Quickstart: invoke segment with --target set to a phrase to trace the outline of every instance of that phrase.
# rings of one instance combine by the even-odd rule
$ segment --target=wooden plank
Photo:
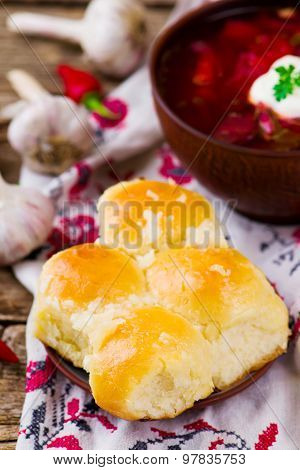
[[[12,424],[19,425],[25,395],[24,390],[24,384],[19,377],[16,382],[12,381],[6,381],[1,379],[0,391],[3,397],[1,397],[0,402],[1,411],[0,412],[0,425],[10,425]],[[16,391],[16,386],[18,388]],[[15,389],[12,389],[13,386]]]
[[[3,329],[2,338],[16,353],[20,361],[18,364],[11,364],[0,362],[0,449],[9,449],[15,447],[19,426],[19,422],[23,404],[25,392],[25,366],[26,362],[25,341],[25,325],[11,325]]]
[[[18,1],[12,0],[6,0],[5,3],[8,4],[17,4],[28,5],[36,4],[45,6],[51,4],[51,0],[16,0]],[[176,0],[141,0],[141,2],[147,6],[157,6],[155,7],[164,6],[169,6],[174,4]],[[56,5],[72,6],[73,4],[86,6],[90,0],[55,0]]]
[[[12,441],[0,442],[0,450],[15,450],[16,444],[16,440]]]
[[[17,435],[19,430],[19,426],[17,425],[0,425],[0,442],[4,442],[15,441]]]
[[[32,301],[32,296],[14,277],[10,269],[2,268],[0,272],[0,323],[6,322],[12,322],[16,323],[25,322],[31,307]]]

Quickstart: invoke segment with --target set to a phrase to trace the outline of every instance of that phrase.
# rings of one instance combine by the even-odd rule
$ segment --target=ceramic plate
[[[194,404],[194,408],[203,408],[210,405],[213,405],[221,401],[231,397],[239,393],[243,390],[254,384],[258,379],[264,375],[274,362],[270,362],[257,371],[251,373],[242,380],[238,382],[228,389],[221,391],[216,391],[206,398],[207,399],[200,400]],[[88,377],[88,373],[81,368],[77,368],[60,356],[56,351],[49,347],[45,346],[47,352],[50,358],[57,368],[70,380],[84,390],[91,393]]]

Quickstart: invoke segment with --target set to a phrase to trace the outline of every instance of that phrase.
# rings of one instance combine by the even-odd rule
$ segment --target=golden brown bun
[[[111,187],[103,193],[99,200],[98,207],[101,228],[100,242],[108,246],[125,248],[127,252],[143,255],[150,250],[157,250],[167,248],[178,248],[185,245],[195,245],[203,247],[210,246],[222,246],[227,245],[213,209],[209,202],[199,194],[185,189],[179,186],[158,181],[140,180],[135,180],[128,182],[123,182]]]
[[[206,250],[199,250],[192,247],[178,250],[168,250],[157,254],[154,262],[147,272],[149,290],[159,304],[178,313],[202,328],[204,336],[211,342],[214,356],[213,367],[214,384],[218,389],[226,388],[239,379],[249,371],[257,369],[266,362],[274,358],[286,349],[288,333],[288,313],[284,304],[266,279],[262,272],[236,250],[228,248],[210,248]]]
[[[124,312],[114,317],[117,325],[114,329],[112,320],[112,331],[108,332],[89,362],[90,378],[90,383],[94,397],[99,406],[117,416],[130,420],[148,418],[156,419],[173,417],[192,406],[196,400],[206,397],[212,392],[213,388],[211,373],[211,359],[209,343],[204,339],[200,331],[182,317],[160,307],[151,306]]]
[[[72,302],[77,305],[74,307],[80,309],[95,300],[105,303],[111,302],[116,300],[120,297],[143,290],[144,286],[144,279],[143,275],[136,265],[135,261],[126,254],[118,250],[114,250],[97,244],[83,244],[63,251],[55,255],[44,265],[42,275],[40,281],[40,290],[44,300],[49,299],[54,301],[57,299],[62,302]],[[71,310],[74,311],[73,305]]]
[[[99,203],[113,207],[101,226],[102,244],[88,244],[66,250],[52,257],[44,266],[35,306],[35,322],[36,336],[78,366],[84,366],[90,374],[90,382],[96,402],[106,410],[125,419],[161,419],[175,416],[193,405],[194,401],[208,396],[214,388],[225,389],[252,370],[257,369],[286,350],[289,331],[287,309],[259,269],[237,251],[227,247],[224,237],[216,226],[214,213],[208,202],[199,195],[169,184],[140,180],[114,186],[104,193]],[[127,241],[133,242],[137,232],[131,222],[141,224],[141,239],[134,249]],[[135,217],[126,204],[128,200],[135,203],[139,212]],[[154,219],[154,224],[149,224],[149,209]],[[184,210],[177,210],[181,203]]]
[[[88,324],[92,315],[100,311],[105,305],[127,297],[131,294],[141,295],[145,288],[145,281],[143,273],[138,267],[135,261],[123,252],[103,247],[97,244],[83,244],[63,251],[55,255],[45,263],[40,279],[39,288],[35,308],[36,325],[35,333],[38,338],[55,349],[63,356],[70,360],[77,366],[82,366],[82,360],[88,349],[88,340],[85,334],[85,328]],[[77,324],[81,325],[80,335],[76,330]]]

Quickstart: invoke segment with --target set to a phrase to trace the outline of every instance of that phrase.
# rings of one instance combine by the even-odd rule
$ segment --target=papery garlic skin
[[[0,266],[6,265],[10,265],[23,258],[41,245],[47,238],[51,230],[55,212],[51,200],[35,189],[25,188],[15,185],[6,184],[0,176]]]
[[[46,95],[45,96],[29,104],[26,109],[13,119],[8,128],[8,140],[11,145],[22,157],[27,165],[34,170],[43,173],[59,174],[71,166],[75,161],[80,159],[85,153],[92,148],[93,140],[89,123],[89,112],[82,106],[78,106],[71,100],[66,97]]]
[[[17,101],[9,104],[0,109],[0,124],[4,124],[8,123],[14,118],[22,111],[26,108],[27,104],[28,103],[24,100],[19,100]]]
[[[261,104],[270,109],[281,118],[291,119],[300,118],[300,87],[296,87],[291,94],[281,101],[277,101],[274,92],[274,86],[279,82],[279,76],[275,69],[281,66],[288,67],[290,64],[294,66],[296,72],[300,72],[300,57],[291,55],[286,55],[275,61],[270,68],[268,72],[262,75],[255,80],[250,89],[248,98],[250,103],[256,106]]]
[[[81,38],[81,44],[83,49],[91,60],[98,65],[103,72],[120,78],[125,76],[135,69],[141,60],[145,46],[146,27],[145,24],[145,12],[143,7],[135,0],[94,0],[89,5],[86,10],[82,27]]]

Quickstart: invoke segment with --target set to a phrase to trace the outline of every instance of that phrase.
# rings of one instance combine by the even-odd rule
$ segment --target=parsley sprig
[[[279,80],[273,88],[275,97],[278,102],[284,99],[289,95],[292,95],[295,88],[300,86],[300,72],[295,72],[295,66],[290,64],[288,67],[280,66],[274,70],[279,74]]]

